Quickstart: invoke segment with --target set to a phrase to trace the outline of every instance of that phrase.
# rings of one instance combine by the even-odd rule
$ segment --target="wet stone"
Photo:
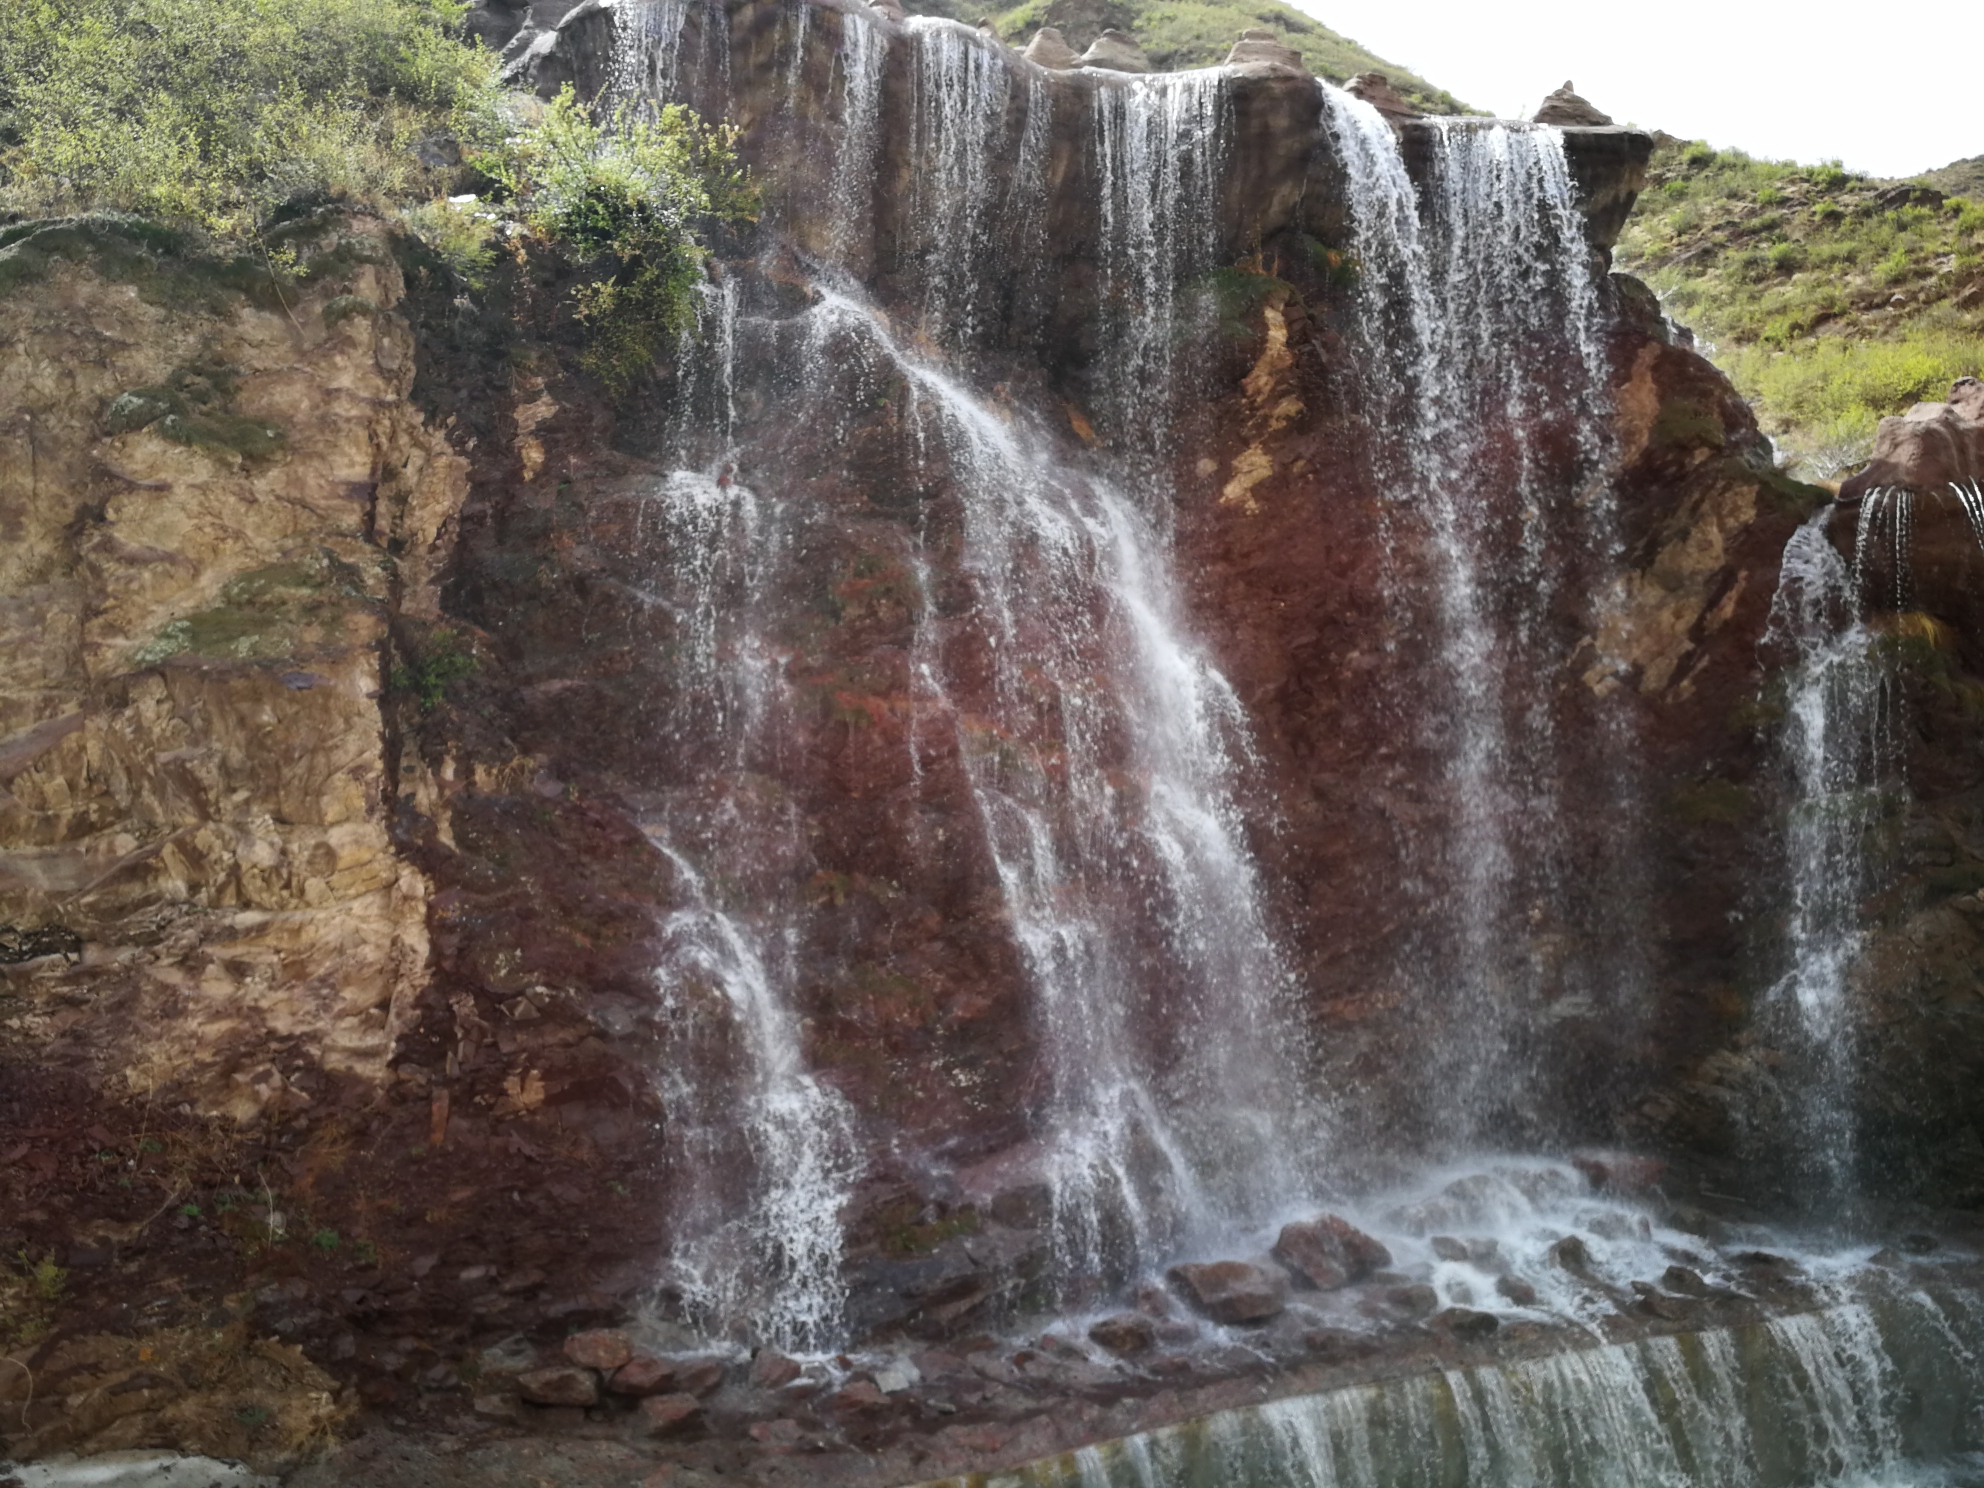
[[[1313,1220],[1284,1225],[1273,1248],[1273,1256],[1304,1284],[1322,1290],[1333,1290],[1366,1278],[1393,1262],[1388,1248],[1336,1215],[1325,1215]]]
[[[583,1407],[595,1404],[599,1398],[598,1376],[590,1369],[574,1366],[554,1366],[522,1373],[517,1379],[518,1388],[524,1399],[534,1404],[555,1407]]]
[[[1496,1332],[1500,1321],[1494,1314],[1463,1307],[1448,1307],[1431,1318],[1431,1325],[1457,1339],[1469,1340],[1484,1338]]]
[[[1420,1283],[1390,1288],[1383,1295],[1385,1303],[1391,1308],[1414,1320],[1428,1318],[1439,1308],[1439,1295],[1431,1285]]]
[[[1206,1316],[1220,1323],[1241,1324],[1264,1322],[1278,1315],[1286,1307],[1287,1279],[1278,1271],[1243,1261],[1226,1261],[1204,1264],[1188,1264],[1172,1268],[1166,1276],[1190,1304]]]
[[[1450,1262],[1465,1262],[1469,1260],[1468,1246],[1462,1241],[1451,1236],[1437,1235],[1430,1238],[1429,1244],[1434,1253],[1440,1260]]]
[[[1496,1283],[1496,1290],[1502,1297],[1518,1306],[1525,1307],[1534,1307],[1538,1301],[1538,1293],[1533,1285],[1514,1276],[1501,1276]]]
[[[804,1370],[798,1362],[773,1349],[761,1349],[753,1360],[749,1373],[750,1383],[758,1388],[775,1390],[791,1383],[799,1378]]]
[[[634,1349],[627,1334],[618,1330],[591,1330],[568,1336],[563,1345],[562,1352],[567,1360],[576,1365],[602,1371],[613,1371],[628,1363],[634,1356]]]
[[[671,1393],[675,1386],[676,1370],[672,1363],[647,1355],[636,1355],[614,1371],[607,1384],[608,1391],[619,1395],[642,1397]]]
[[[1157,1328],[1150,1318],[1137,1313],[1123,1313],[1098,1321],[1088,1331],[1089,1338],[1105,1350],[1120,1357],[1133,1357],[1147,1352],[1155,1346],[1157,1339]]]
[[[1580,1237],[1573,1235],[1560,1238],[1550,1247],[1548,1254],[1551,1261],[1560,1268],[1582,1278],[1589,1272],[1591,1258],[1587,1247]]]
[[[673,1435],[689,1431],[701,1423],[703,1403],[691,1394],[672,1393],[642,1399],[638,1408],[638,1418],[644,1431],[651,1436]]]

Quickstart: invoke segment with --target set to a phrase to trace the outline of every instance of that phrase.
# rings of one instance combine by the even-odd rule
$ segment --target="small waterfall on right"
[[[1852,979],[1863,941],[1861,902],[1876,888],[1873,840],[1884,814],[1883,786],[1897,765],[1892,699],[1880,653],[1881,637],[1867,622],[1873,608],[1904,610],[1907,600],[1911,492],[1883,488],[1868,492],[1860,502],[1850,564],[1840,553],[1830,533],[1842,510],[1826,505],[1796,531],[1785,550],[1764,648],[1787,665],[1780,751],[1791,797],[1783,838],[1788,912],[1784,939],[1785,971],[1772,989],[1767,1014],[1794,1059],[1799,1088],[1784,1095],[1785,1117],[1796,1138],[1793,1191],[1811,1206],[1848,1222],[1855,1216],[1857,1149],[1852,1093],[1858,1041],[1851,1003]]]

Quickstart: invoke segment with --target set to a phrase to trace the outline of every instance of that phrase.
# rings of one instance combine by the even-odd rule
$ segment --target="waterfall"
[[[1182,631],[1162,538],[1121,490],[1058,465],[1045,441],[891,342],[879,318],[855,302],[827,293],[818,312],[881,349],[908,382],[918,438],[945,461],[963,517],[958,563],[974,599],[962,619],[943,618],[927,583],[936,555],[924,553],[925,588],[916,652],[926,705],[955,732],[1033,990],[1051,1093],[1043,1113],[1060,1275],[1096,1283],[1155,1267],[1177,1243],[1258,1219],[1295,1189],[1285,1151],[1318,1123],[1303,1107],[1293,1060],[1300,1046],[1232,793],[1248,748],[1244,713],[1224,679]]]
[[[672,1176],[671,1282],[688,1317],[713,1335],[739,1331],[788,1348],[822,1348],[838,1339],[843,1299],[839,1210],[858,1167],[852,1111],[807,1070],[791,994],[800,911],[772,868],[795,852],[792,813],[753,787],[790,708],[782,668],[761,624],[755,596],[788,562],[778,514],[735,474],[738,283],[728,276],[701,291],[697,329],[682,348],[675,441],[679,459],[704,454],[702,465],[681,464],[642,502],[640,539],[654,577],[643,601],[663,615],[672,639],[671,693],[656,732],[672,781],[646,814],[645,827],[673,870],[675,907],[660,924],[657,973],[665,1034],[661,1070],[666,1158]]]
[[[1162,484],[1176,376],[1174,357],[1191,301],[1180,292],[1214,266],[1218,239],[1219,190],[1225,165],[1227,102],[1225,77],[1215,69],[1111,81],[1096,88],[1093,101],[1094,145],[1100,194],[1098,264],[1101,280],[1101,347],[1097,360],[1095,401],[1106,428],[1142,480]]]
[[[1839,509],[1825,505],[1792,536],[1785,550],[1764,645],[1787,658],[1785,717],[1780,746],[1793,797],[1783,839],[1790,903],[1786,934],[1787,969],[1769,999],[1789,1015],[1783,1030],[1809,1079],[1784,1105],[1800,1150],[1795,1154],[1808,1198],[1837,1209],[1850,1207],[1855,1185],[1856,1139],[1852,1091],[1858,1034],[1850,1005],[1851,979],[1863,939],[1860,904],[1873,887],[1867,840],[1882,816],[1882,778],[1896,751],[1887,736],[1886,684],[1876,635],[1864,620],[1873,590],[1899,607],[1908,593],[1909,493],[1877,488],[1861,499],[1852,565],[1841,558],[1829,534]],[[1881,585],[1876,559],[1887,569]]]
[[[1605,469],[1606,373],[1599,299],[1560,131],[1505,122],[1431,121],[1431,163],[1423,191],[1411,179],[1392,129],[1370,104],[1322,83],[1328,128],[1348,182],[1359,284],[1355,333],[1360,397],[1375,410],[1373,461],[1391,499],[1387,520],[1396,535],[1415,534],[1432,556],[1430,614],[1419,615],[1407,575],[1392,574],[1392,602],[1402,629],[1436,636],[1431,699],[1415,690],[1400,699],[1443,768],[1446,827],[1411,844],[1418,893],[1437,882],[1453,886],[1420,936],[1411,977],[1446,990],[1442,1024],[1465,1032],[1438,1040],[1431,1077],[1449,1134],[1462,1143],[1534,1128],[1538,1113],[1509,1092],[1543,1085],[1541,1071],[1522,1068],[1521,1044],[1548,991],[1572,1009],[1597,996],[1628,997],[1633,967],[1591,964],[1572,985],[1550,989],[1537,937],[1578,926],[1580,893],[1559,785],[1568,759],[1556,725],[1569,648],[1552,631],[1551,611],[1569,584],[1601,590],[1620,558]],[[1619,839],[1633,837],[1632,781],[1621,771],[1608,784]],[[1616,844],[1607,856],[1614,888],[1632,854]]]
[[[1461,1482],[1485,1488],[1793,1488],[1976,1483],[1984,1424],[1959,1406],[1923,1409],[1923,1400],[1961,1401],[1984,1388],[1984,1369],[1944,1325],[1937,1300],[1877,1286],[1822,1310],[1724,1330],[1568,1349],[1528,1360],[1432,1372],[1244,1408],[973,1480],[992,1488],[1430,1488]]]

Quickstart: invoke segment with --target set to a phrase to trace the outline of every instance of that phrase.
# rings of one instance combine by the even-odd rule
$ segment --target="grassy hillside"
[[[1810,476],[1829,477],[1865,458],[1877,419],[1921,399],[1942,397],[1953,379],[1984,370],[1984,199],[1945,193],[1977,173],[1964,161],[1915,183],[1880,182],[1829,165],[1803,166],[1710,149],[1705,143],[1664,140],[1652,163],[1649,184],[1618,246],[1618,267],[1643,277],[1660,293],[1671,316],[1693,330],[1758,409],[1765,428]]]
[[[1004,40],[1021,47],[1041,25],[1055,25],[1079,52],[1108,26],[1134,34],[1157,70],[1173,70],[1221,63],[1242,30],[1267,28],[1300,53],[1313,73],[1339,83],[1362,71],[1380,71],[1421,108],[1434,113],[1469,112],[1457,99],[1407,70],[1389,62],[1277,0],[1027,0],[1005,9],[994,9],[978,0],[906,0],[907,10],[973,22],[988,17]]]

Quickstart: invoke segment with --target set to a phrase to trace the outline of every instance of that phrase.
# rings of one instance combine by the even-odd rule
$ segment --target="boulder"
[[[1293,1273],[1298,1283],[1321,1290],[1333,1290],[1367,1278],[1374,1272],[1391,1264],[1392,1256],[1385,1246],[1336,1215],[1324,1215],[1314,1220],[1284,1225],[1273,1249],[1273,1256]]]
[[[568,1365],[561,1365],[525,1372],[517,1377],[517,1387],[523,1399],[537,1405],[559,1407],[584,1407],[596,1404],[599,1399],[599,1378],[591,1369]]]
[[[1538,1294],[1534,1286],[1520,1278],[1505,1275],[1496,1280],[1496,1290],[1502,1297],[1518,1306],[1525,1307],[1534,1307],[1538,1300]]]
[[[1574,1153],[1569,1161],[1596,1190],[1627,1195],[1643,1194],[1656,1188],[1667,1169],[1666,1160],[1635,1154],[1593,1150]]]
[[[699,1424],[704,1408],[701,1401],[692,1395],[673,1393],[655,1396],[642,1400],[637,1412],[642,1429],[651,1436],[673,1435],[686,1431]]]
[[[1942,490],[1951,483],[1984,481],[1984,381],[1966,376],[1953,384],[1947,403],[1918,403],[1902,416],[1882,418],[1877,428],[1872,457],[1867,467],[1842,484],[1838,500],[1847,504],[1878,488],[1899,486],[1923,490]]]
[[[1148,73],[1153,70],[1141,47],[1134,37],[1122,31],[1111,29],[1104,31],[1079,59],[1078,66],[1132,73]]]
[[[1588,1277],[1590,1268],[1590,1253],[1581,1236],[1564,1236],[1550,1246],[1548,1253],[1550,1260],[1560,1268],[1580,1278]]]
[[[1214,1321],[1232,1324],[1262,1323],[1280,1314],[1285,1307],[1289,1281],[1279,1270],[1242,1261],[1223,1261],[1203,1264],[1187,1264],[1172,1268],[1167,1274],[1172,1284],[1195,1309]]]
[[[1029,42],[1022,55],[1025,60],[1051,70],[1072,70],[1082,65],[1082,58],[1066,43],[1058,28],[1047,26],[1039,29]]]
[[[1088,1330],[1088,1338],[1105,1350],[1120,1357],[1130,1357],[1147,1352],[1157,1343],[1156,1325],[1150,1318],[1138,1313],[1122,1313],[1099,1321]]]
[[[1577,94],[1571,81],[1568,80],[1544,100],[1533,120],[1538,123],[1563,126],[1608,126],[1614,123],[1613,119],[1599,110],[1587,100]]]
[[[1386,75],[1373,71],[1356,75],[1345,85],[1346,91],[1375,107],[1386,120],[1396,126],[1404,120],[1423,117],[1423,112],[1408,102],[1399,94]]]
[[[766,1348],[760,1350],[754,1358],[749,1371],[750,1384],[761,1389],[779,1389],[798,1379],[804,1371],[797,1361],[773,1349]]]
[[[614,1371],[606,1386],[610,1392],[627,1396],[646,1397],[670,1393],[675,1389],[676,1369],[671,1362],[646,1355],[637,1355]]]
[[[1301,54],[1283,43],[1274,32],[1257,28],[1243,31],[1225,59],[1226,65],[1268,66],[1295,75],[1309,75]]]
[[[1442,1235],[1435,1235],[1429,1239],[1429,1244],[1436,1257],[1443,1261],[1454,1262],[1466,1262],[1469,1258],[1469,1251],[1465,1243],[1454,1237]]]
[[[578,1333],[566,1338],[562,1350],[565,1358],[572,1364],[604,1372],[611,1372],[628,1363],[634,1356],[634,1349],[627,1334],[618,1330],[601,1329]]]
[[[1492,1334],[1499,1328],[1499,1319],[1492,1313],[1457,1306],[1447,1308],[1434,1315],[1430,1321],[1433,1327],[1457,1339],[1480,1339]]]
[[[1439,1294],[1430,1284],[1415,1283],[1391,1288],[1385,1293],[1384,1300],[1389,1307],[1414,1320],[1430,1317],[1439,1309]]]

